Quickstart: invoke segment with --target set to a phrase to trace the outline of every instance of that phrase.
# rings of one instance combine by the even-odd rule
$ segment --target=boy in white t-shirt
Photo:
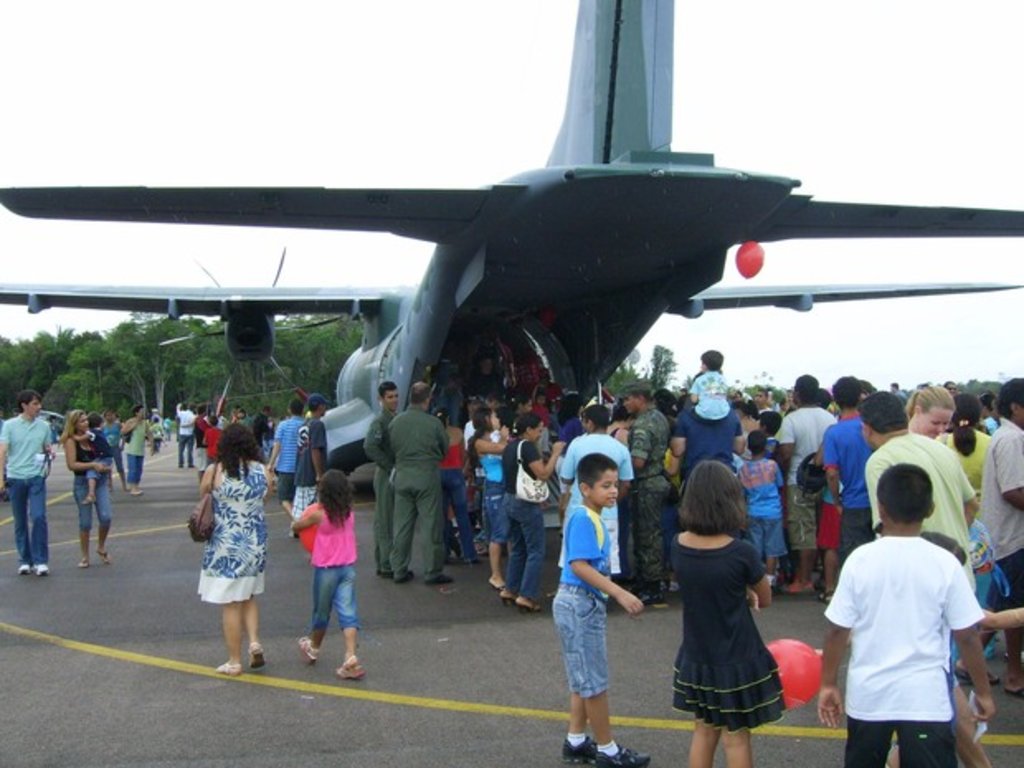
[[[931,481],[925,471],[913,465],[897,464],[884,471],[877,488],[884,537],[855,549],[844,565],[836,592],[825,613],[831,627],[826,634],[818,717],[826,726],[837,727],[845,707],[837,683],[838,667],[852,633],[852,648],[847,677],[847,723],[846,766],[883,766],[895,732],[903,765],[957,766],[953,728],[952,675],[948,637],[951,631],[975,687],[977,720],[988,720],[995,710],[976,624],[984,617],[960,565],[953,555],[920,538],[921,523],[933,510]]]

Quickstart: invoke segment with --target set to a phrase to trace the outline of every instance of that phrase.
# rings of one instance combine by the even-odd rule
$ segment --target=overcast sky
[[[56,185],[415,187],[483,187],[545,163],[563,114],[577,4],[564,0],[497,2],[97,3],[10,3],[0,6],[0,71],[4,71],[0,150],[0,187]],[[887,2],[679,2],[676,8],[674,151],[713,152],[720,166],[798,178],[803,192],[824,200],[1024,209],[1024,152],[1020,149],[1019,56],[1024,7],[1017,3]],[[645,359],[656,342],[672,348],[684,374],[696,369],[700,352],[714,346],[726,355],[725,375],[749,383],[766,371],[781,385],[808,371],[827,383],[848,372],[883,384],[1024,375],[1024,347],[1017,338],[1024,291],[985,296],[904,300],[817,307],[809,315],[776,309],[711,312],[695,321],[664,317],[640,346]],[[0,211],[3,281],[119,285],[210,285],[198,261],[224,285],[269,285],[283,247],[289,250],[280,285],[414,285],[426,266],[431,246],[386,235],[33,221]],[[798,242],[768,244],[765,269],[751,284],[977,281],[1024,284],[1024,237],[1018,240]],[[0,307],[0,334],[14,339],[57,328],[104,329],[124,318],[118,314],[50,310],[32,318],[23,309]],[[729,262],[725,284],[744,283]]]

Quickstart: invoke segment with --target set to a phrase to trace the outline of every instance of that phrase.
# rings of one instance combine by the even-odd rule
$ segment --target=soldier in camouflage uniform
[[[373,483],[375,497],[374,536],[374,557],[377,575],[386,578],[392,578],[390,560],[393,536],[394,491],[390,476],[396,462],[388,437],[388,426],[395,415],[399,400],[398,387],[394,382],[386,381],[377,386],[381,410],[371,424],[364,440],[364,451],[369,459],[376,464]]]
[[[626,388],[624,392],[624,406],[635,419],[629,433],[629,448],[635,475],[630,494],[630,505],[632,517],[635,561],[635,592],[646,606],[664,602],[661,584],[663,574],[662,551],[661,514],[670,490],[670,484],[664,473],[664,461],[670,439],[670,425],[665,416],[654,406],[650,386],[641,381]]]

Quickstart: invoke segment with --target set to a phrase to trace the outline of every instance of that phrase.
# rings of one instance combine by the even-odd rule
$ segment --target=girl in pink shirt
[[[335,671],[339,679],[357,680],[365,677],[365,671],[355,654],[359,627],[355,590],[357,552],[354,519],[352,515],[352,490],[346,475],[338,470],[327,470],[318,483],[318,502],[308,507],[299,518],[292,523],[292,530],[296,532],[318,524],[310,562],[314,568],[313,591],[313,609],[310,634],[299,639],[299,647],[304,661],[309,664],[316,663],[329,623],[332,606],[338,617],[345,641],[345,662]]]

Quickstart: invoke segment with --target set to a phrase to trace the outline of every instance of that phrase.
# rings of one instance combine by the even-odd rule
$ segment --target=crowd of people
[[[684,611],[683,640],[675,666],[675,706],[697,716],[690,765],[711,765],[721,739],[729,766],[750,764],[750,731],[782,716],[779,673],[749,614],[776,597],[816,596],[825,605],[828,624],[819,717],[831,726],[847,713],[847,765],[880,765],[897,759],[893,733],[904,763],[989,764],[970,728],[996,712],[982,650],[1000,628],[1006,639],[1005,694],[1024,698],[1020,626],[1024,592],[1024,379],[1009,379],[997,394],[970,395],[950,384],[880,392],[854,376],[841,377],[827,390],[811,374],[800,376],[780,403],[766,387],[748,395],[727,388],[720,352],[703,354],[700,372],[687,392],[654,391],[642,381],[587,403],[542,378],[528,397],[505,398],[494,371],[481,370],[476,395],[463,392],[455,378],[411,385],[404,411],[394,382],[379,384],[379,410],[363,443],[374,470],[373,558],[376,575],[397,585],[410,583],[414,537],[419,536],[423,583],[448,585],[447,562],[474,563],[502,602],[530,615],[551,609],[562,641],[571,697],[565,761],[644,766],[650,757],[616,745],[609,732],[604,604],[611,597],[633,615],[679,591]],[[360,679],[366,672],[356,653],[359,624],[355,588],[356,552],[351,488],[345,474],[327,467],[326,398],[315,393],[276,423],[268,408],[249,424],[238,410],[218,421],[205,405],[176,407],[178,467],[199,469],[201,490],[215,500],[215,528],[204,554],[199,589],[202,600],[222,605],[227,661],[216,670],[231,677],[243,673],[243,636],[247,638],[249,668],[265,665],[256,598],[263,591],[267,534],[263,500],[275,492],[296,536],[312,525],[313,606],[309,631],[298,643],[303,659],[316,664],[333,609],[342,628],[345,648],[339,679]],[[140,495],[143,459],[156,425],[139,406],[122,424],[115,414],[69,413],[60,439],[78,503],[82,568],[89,567],[93,512],[99,524],[96,554],[107,565],[113,473],[128,493]],[[52,457],[48,427],[34,418],[42,403],[37,392],[18,393],[19,415],[4,423],[0,444],[12,505],[20,574],[48,575],[44,465]],[[548,540],[544,516],[561,521],[560,582],[549,606],[541,576]],[[837,684],[838,665],[852,637],[845,709]],[[974,704],[946,680],[946,671],[974,687]],[[900,676],[906,664],[916,665],[913,683]],[[960,649],[955,667],[950,661],[950,641]]]

